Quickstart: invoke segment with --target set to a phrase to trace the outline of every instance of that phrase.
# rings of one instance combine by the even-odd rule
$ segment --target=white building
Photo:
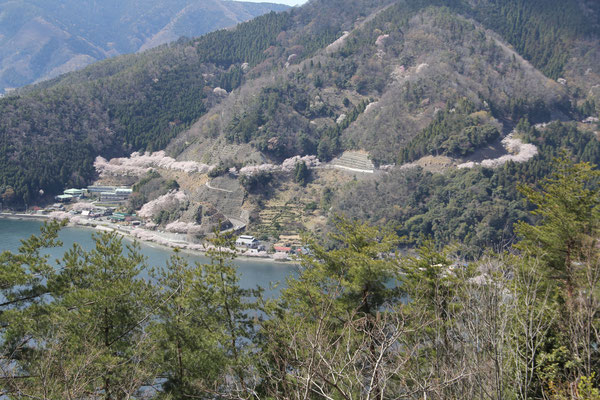
[[[243,235],[238,237],[235,243],[236,246],[241,247],[253,248],[257,248],[259,244],[258,240],[252,236],[247,235]]]
[[[117,188],[111,191],[103,191],[99,193],[101,201],[113,202],[121,202],[127,200],[132,193],[132,188]]]

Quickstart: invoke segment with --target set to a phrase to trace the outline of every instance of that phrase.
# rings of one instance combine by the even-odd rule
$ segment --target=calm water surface
[[[271,296],[278,294],[278,288],[272,289],[272,284],[278,284],[279,288],[285,285],[286,278],[297,274],[297,266],[291,264],[267,262],[259,260],[235,260],[240,276],[240,285],[245,288],[264,287],[266,295]],[[21,244],[20,240],[39,233],[43,222],[32,220],[16,220],[0,219],[0,252],[8,250],[16,253]],[[90,250],[95,246],[91,235],[96,231],[86,228],[64,228],[60,234],[60,239],[63,243],[63,247],[50,249],[46,253],[51,255],[51,259],[60,259],[66,250],[76,243],[86,250]],[[172,252],[164,248],[141,243],[141,251],[146,257],[148,266],[164,266]],[[205,263],[209,260],[204,256],[182,253],[191,264],[195,262]],[[124,243],[129,240],[125,238]]]

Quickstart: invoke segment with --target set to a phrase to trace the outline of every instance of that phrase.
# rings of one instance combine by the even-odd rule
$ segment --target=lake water
[[[270,262],[259,260],[234,260],[240,275],[240,285],[245,288],[253,288],[260,285],[265,291],[265,295],[269,297],[276,295],[281,287],[285,285],[286,277],[297,275],[298,267],[292,264]],[[32,220],[18,220],[0,219],[0,252],[7,251],[17,252],[20,245],[20,240],[39,233],[43,222]],[[46,253],[51,255],[51,260],[60,259],[66,250],[76,243],[86,250],[91,250],[94,246],[92,235],[95,231],[88,228],[73,228],[69,227],[63,229],[60,234],[60,239],[63,243],[63,247],[48,249]],[[167,249],[149,244],[141,243],[141,251],[146,257],[148,266],[164,266],[173,252]],[[191,265],[195,262],[205,263],[209,260],[201,255],[181,254],[188,259]],[[124,243],[130,239],[124,239]],[[273,284],[278,287],[272,288]]]

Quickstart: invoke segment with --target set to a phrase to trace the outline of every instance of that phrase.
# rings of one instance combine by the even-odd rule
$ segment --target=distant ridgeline
[[[83,70],[28,88],[0,100],[0,193],[5,204],[21,204],[36,201],[40,189],[54,195],[67,186],[83,186],[94,178],[93,160],[98,155],[109,158],[138,151],[163,149],[179,134],[221,102],[223,90],[230,92],[241,86],[264,85],[257,100],[238,109],[226,109],[224,114],[236,116],[222,135],[231,143],[249,143],[270,158],[279,159],[296,154],[317,154],[325,160],[348,148],[359,147],[361,142],[343,135],[367,110],[368,100],[383,95],[390,76],[377,72],[375,40],[390,33],[397,42],[398,64],[414,65],[418,55],[403,56],[400,47],[410,19],[428,10],[441,10],[435,21],[438,29],[445,29],[453,39],[467,33],[463,24],[455,23],[456,14],[474,19],[495,32],[548,77],[555,79],[562,76],[568,63],[571,44],[580,39],[598,40],[598,4],[587,1],[585,12],[577,0],[444,1],[440,0],[315,0],[298,9],[264,15],[230,30],[222,30],[191,40],[184,40],[139,54],[102,61]],[[389,137],[390,146],[376,135],[366,139],[378,144],[382,157],[376,160],[411,160],[432,151],[422,146],[433,136],[443,147],[443,153],[460,156],[471,153],[476,147],[497,137],[499,132],[490,125],[477,127],[477,118],[468,112],[453,117],[448,110],[414,140],[405,137],[405,150],[397,149],[399,141]],[[315,100],[326,89],[341,93],[337,107],[344,107],[346,117],[337,122],[333,107]],[[328,65],[320,65],[326,45],[355,29]],[[510,106],[489,104],[489,111],[498,119],[530,118],[531,112],[511,113]],[[426,101],[418,93],[435,92],[436,88],[413,85],[401,101]],[[451,126],[469,141],[465,148],[459,147],[463,139],[438,135],[445,126]],[[576,97],[572,107],[568,100],[562,103],[564,115],[580,116]],[[382,135],[401,130],[400,120],[392,120]],[[485,62],[492,66],[499,51],[491,48]],[[287,67],[304,61],[303,70],[287,74]],[[535,109],[524,96],[522,105],[514,105],[513,109]],[[269,88],[259,79],[274,76]],[[448,103],[450,98],[438,93],[440,102]],[[595,104],[589,103],[589,113],[596,114]],[[331,120],[315,127],[312,121]],[[542,110],[542,114],[557,111],[553,109]],[[488,46],[483,36],[482,46]]]
[[[176,40],[180,37],[194,37],[239,23],[272,11],[284,11],[290,7],[281,4],[246,2],[223,0],[105,0],[100,3],[92,0],[63,0],[59,3],[34,0],[4,1],[0,3],[0,95],[8,88],[16,88],[56,77],[110,57],[144,51]]]

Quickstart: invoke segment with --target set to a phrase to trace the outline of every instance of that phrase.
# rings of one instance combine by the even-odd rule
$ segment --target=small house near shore
[[[283,246],[274,246],[274,250],[279,253],[284,253],[288,254],[292,252],[292,248],[291,247]]]

